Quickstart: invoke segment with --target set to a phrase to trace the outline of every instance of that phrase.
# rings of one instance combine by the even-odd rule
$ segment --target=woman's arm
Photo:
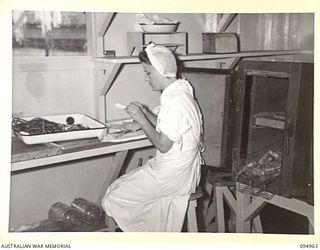
[[[157,119],[157,115],[155,115],[152,111],[151,112],[149,108],[142,104],[138,102],[133,102],[130,104],[134,104],[140,107],[146,117],[154,127],[156,127]]]
[[[147,109],[145,113],[144,113],[146,117],[154,127],[156,127],[157,121],[157,116],[152,112],[148,109],[148,111]]]
[[[127,112],[134,120],[140,124],[143,130],[149,139],[152,143],[160,152],[164,153],[168,152],[171,148],[173,144],[173,141],[172,141],[164,134],[160,132],[160,133],[156,131],[155,126],[146,116],[146,115],[140,106],[135,103],[130,103],[127,108]]]

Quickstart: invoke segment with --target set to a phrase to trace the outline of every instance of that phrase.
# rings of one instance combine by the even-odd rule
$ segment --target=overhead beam
[[[104,37],[111,24],[113,20],[116,15],[116,12],[112,13],[108,13],[106,16],[104,21],[98,31],[97,36],[97,47],[96,56],[104,56],[105,48]]]
[[[112,12],[114,13],[109,13],[107,14],[105,19],[99,30],[98,35],[99,36],[104,36],[107,31],[109,28],[112,22],[112,21],[116,15],[116,12]]]
[[[232,22],[233,21],[237,14],[223,14],[222,18],[218,21],[217,32],[218,33],[222,33],[226,31],[226,30]]]

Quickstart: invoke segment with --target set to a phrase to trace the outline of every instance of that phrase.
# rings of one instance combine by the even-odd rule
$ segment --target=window
[[[30,56],[30,57],[49,56],[72,56],[87,55],[87,41],[86,18],[86,14],[83,12],[54,12],[32,11],[13,11],[12,16],[12,35],[13,57]]]

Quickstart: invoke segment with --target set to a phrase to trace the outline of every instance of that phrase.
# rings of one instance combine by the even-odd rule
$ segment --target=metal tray
[[[102,123],[84,114],[64,114],[62,115],[41,116],[41,118],[54,122],[62,124],[65,124],[68,117],[74,117],[74,124],[80,124],[84,126],[89,127],[89,129],[84,130],[68,131],[56,133],[36,135],[26,135],[20,132],[17,136],[26,144],[35,144],[62,141],[81,139],[97,137],[101,137],[103,133],[106,128],[105,124]],[[36,117],[21,118],[28,121]]]

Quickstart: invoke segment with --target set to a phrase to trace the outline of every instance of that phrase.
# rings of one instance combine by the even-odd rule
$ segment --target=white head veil
[[[176,59],[174,55],[171,51],[171,50],[165,47],[166,46],[156,45],[152,42],[148,44],[145,50],[152,65],[160,74],[166,77],[176,77],[177,73],[177,64]]]

